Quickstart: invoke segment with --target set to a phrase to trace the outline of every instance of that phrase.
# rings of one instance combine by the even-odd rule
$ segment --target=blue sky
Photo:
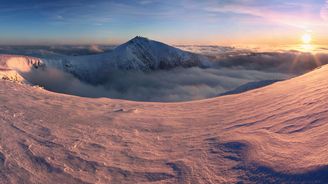
[[[225,45],[243,43],[247,44],[285,42],[291,43],[297,42],[300,36],[306,32],[310,32],[318,43],[327,43],[328,27],[328,0],[273,0],[269,1],[259,0],[169,0],[141,0],[137,1],[127,0],[48,0],[1,0],[0,7],[0,44],[100,44],[121,43],[137,35],[145,36],[154,39],[174,44],[218,44]]]

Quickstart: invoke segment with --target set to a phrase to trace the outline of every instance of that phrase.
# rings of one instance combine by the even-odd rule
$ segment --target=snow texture
[[[38,88],[3,80],[0,81],[0,183],[61,183],[66,184],[79,183],[328,183],[328,156],[326,152],[328,148],[328,108],[328,67],[325,66],[304,75],[265,87],[240,94],[184,103],[152,103],[107,99],[91,99],[54,93]]]

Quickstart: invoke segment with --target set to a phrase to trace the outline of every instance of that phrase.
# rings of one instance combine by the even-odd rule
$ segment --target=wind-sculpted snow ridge
[[[0,79],[12,80],[13,81],[28,83],[28,82],[22,75],[22,73],[27,73],[39,68],[40,67],[44,67],[44,63],[41,59],[27,56],[7,55],[0,55]]]
[[[70,183],[236,183],[328,183],[328,155],[326,151],[328,147],[328,65],[302,76],[272,84],[272,85],[240,94],[184,103],[150,103],[105,99],[91,99],[52,93],[45,90],[6,81],[0,80],[0,183]]]

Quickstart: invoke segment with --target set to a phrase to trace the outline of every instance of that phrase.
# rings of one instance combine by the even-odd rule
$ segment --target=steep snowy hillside
[[[50,66],[52,66],[68,72],[87,82],[98,83],[113,70],[117,69],[124,70],[134,70],[147,71],[163,69],[170,69],[176,67],[190,67],[194,66],[205,67],[210,65],[207,57],[184,51],[159,42],[140,37],[136,37],[131,40],[119,46],[112,51],[100,54],[87,56],[56,57],[52,59],[46,57],[45,62]]]
[[[105,99],[89,99],[53,93],[37,88],[0,80],[0,183],[80,183],[281,183],[328,183],[328,155],[326,151],[328,147],[328,67],[324,66],[320,69],[290,80],[279,82],[266,87],[241,94],[185,103],[147,103]]]

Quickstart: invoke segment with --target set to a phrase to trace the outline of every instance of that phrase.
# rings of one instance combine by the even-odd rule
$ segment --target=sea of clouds
[[[328,55],[324,53],[313,54],[295,51],[263,52],[256,52],[249,50],[239,50],[234,48],[224,47],[203,46],[198,52],[211,57],[214,64],[209,68],[201,68],[197,67],[187,68],[176,68],[169,70],[160,70],[148,72],[134,71],[121,71],[115,70],[108,72],[108,76],[99,84],[91,84],[80,80],[72,74],[49,68],[24,74],[26,79],[33,84],[42,86],[48,90],[62,93],[95,98],[104,97],[143,101],[158,101],[167,102],[196,100],[214,97],[232,90],[248,83],[253,83],[269,80],[285,80],[309,71],[328,62]],[[94,46],[90,47],[77,47],[83,50],[90,49],[97,53],[110,51],[109,47],[106,49]],[[59,50],[56,54],[65,54],[69,49],[65,46],[65,52],[58,48],[52,48],[52,52]],[[76,52],[76,47],[71,49]],[[86,52],[80,55],[84,55],[90,52]]]

